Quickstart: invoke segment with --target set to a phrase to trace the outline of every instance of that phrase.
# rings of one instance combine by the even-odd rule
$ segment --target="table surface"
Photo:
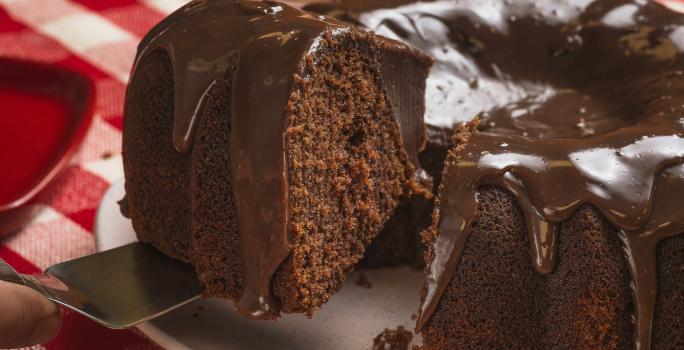
[[[138,42],[149,29],[169,13],[184,4],[186,0],[0,0],[0,56],[43,62],[76,70],[91,79],[95,87],[95,99],[94,120],[81,148],[69,165],[35,200],[37,215],[22,231],[0,239],[0,256],[23,273],[36,273],[53,264],[94,252],[93,221],[99,201],[110,184],[122,177],[121,152],[122,115],[125,89]],[[72,312],[64,311],[64,327],[56,339],[36,349],[160,349],[137,330],[119,331],[108,330]],[[13,110],[4,108],[1,113],[12,114]]]

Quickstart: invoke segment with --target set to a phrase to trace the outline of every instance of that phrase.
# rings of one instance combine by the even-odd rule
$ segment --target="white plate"
[[[142,324],[137,327],[155,342],[168,349],[323,349],[366,350],[372,347],[373,339],[386,328],[394,329],[400,325],[411,331],[415,322],[412,318],[419,306],[419,293],[422,281],[422,272],[407,268],[370,270],[363,272],[372,284],[370,289],[357,286],[358,272],[352,273],[339,292],[311,319],[298,315],[285,315],[277,321],[256,321],[244,319],[233,312],[233,303],[218,299],[204,299],[191,303],[154,320]],[[98,251],[110,249],[135,241],[135,235],[129,220],[121,216],[117,202],[124,196],[123,181],[119,181],[112,186],[105,195],[98,210],[95,225],[96,243]]]

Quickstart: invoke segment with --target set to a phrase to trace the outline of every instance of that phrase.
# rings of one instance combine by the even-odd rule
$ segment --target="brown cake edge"
[[[411,179],[415,168],[409,161],[403,147],[401,134],[382,81],[379,60],[379,49],[373,34],[352,30],[342,35],[323,35],[319,44],[320,54],[307,57],[301,75],[296,77],[296,92],[290,103],[290,126],[287,131],[290,197],[290,226],[292,251],[276,273],[273,283],[274,294],[280,298],[284,312],[300,312],[311,315],[337,291],[396,208],[411,192]],[[312,135],[324,135],[330,139],[311,140]],[[331,182],[325,183],[318,177],[324,173]],[[300,210],[308,202],[309,210]],[[303,147],[310,152],[300,152]]]
[[[125,184],[126,196],[122,205],[126,214],[131,220],[137,236],[140,241],[151,243],[158,249],[167,255],[185,261],[192,261],[192,244],[190,232],[190,219],[187,214],[190,208],[189,193],[189,165],[185,157],[175,150],[171,140],[174,100],[172,67],[168,57],[163,50],[156,50],[138,64],[137,72],[127,90],[124,112],[124,126],[122,151],[124,171],[126,176]]]
[[[631,321],[634,311],[628,266],[617,229],[593,206],[585,205],[578,209],[571,218],[561,224],[559,238],[559,264],[552,273],[543,276],[534,270],[527,227],[521,210],[514,196],[506,190],[493,186],[482,186],[478,192],[477,216],[456,272],[440,299],[435,311],[422,330],[423,344],[419,349],[494,348],[595,348],[620,349],[633,347],[634,329]],[[678,348],[684,344],[684,291],[676,287],[684,284],[684,237],[679,235],[662,240],[657,249],[658,285],[653,341],[653,348]],[[455,130],[454,146],[448,153],[443,173],[459,159],[459,153],[478,124],[476,120]],[[433,213],[433,223],[423,234],[427,263],[433,255],[431,248],[438,234],[435,226],[440,216],[439,193]]]

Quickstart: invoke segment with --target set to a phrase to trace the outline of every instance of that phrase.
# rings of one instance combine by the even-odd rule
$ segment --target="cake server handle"
[[[191,265],[169,258],[147,244],[136,242],[117,248],[50,266],[44,274],[28,275],[21,274],[0,258],[0,280],[27,286],[37,291],[52,301],[75,311],[109,328],[118,329],[131,327],[141,322],[154,318],[201,297],[202,288]]]

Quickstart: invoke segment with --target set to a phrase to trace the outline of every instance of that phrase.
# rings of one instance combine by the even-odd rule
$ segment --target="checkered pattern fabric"
[[[39,195],[36,202],[41,214],[20,232],[0,239],[0,256],[23,273],[36,273],[53,264],[94,252],[93,222],[96,208],[102,196],[110,184],[123,176],[121,157],[121,141],[122,117],[125,87],[134,58],[137,43],[146,32],[166,15],[183,4],[186,0],[0,0],[0,56],[44,62],[80,71],[92,79],[96,88],[95,116],[92,126],[79,152],[65,171]],[[122,331],[108,330],[72,312],[64,311],[64,328],[55,340],[35,349],[160,349],[136,330]]]

